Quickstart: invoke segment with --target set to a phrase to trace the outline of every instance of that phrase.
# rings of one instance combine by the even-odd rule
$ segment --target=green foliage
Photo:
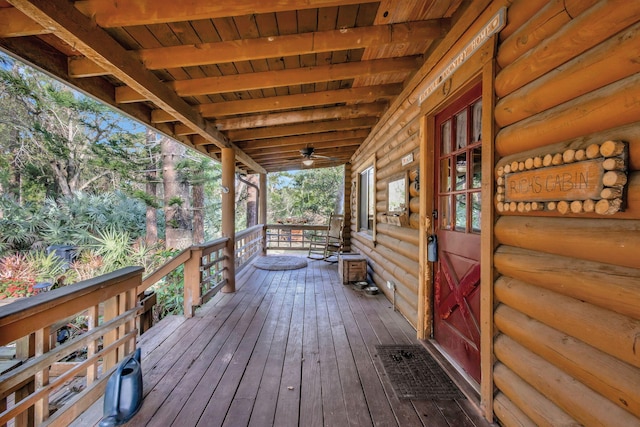
[[[35,272],[35,280],[38,282],[47,282],[54,283],[64,276],[66,269],[64,260],[56,256],[54,252],[48,254],[44,251],[31,251],[26,254],[26,262],[32,267]]]
[[[132,197],[136,198],[144,202],[147,207],[151,207],[155,209],[159,209],[161,207],[157,200],[154,196],[149,194],[142,190],[136,190],[138,189],[132,191]]]
[[[184,204],[184,200],[181,197],[177,196],[172,196],[168,202],[168,204],[171,206],[181,206]]]
[[[330,168],[314,169],[291,172],[274,173],[269,175],[268,190],[269,205],[268,222],[284,221],[290,218],[295,218],[312,223],[322,223],[331,213],[341,210],[340,200],[342,196],[344,168],[340,167]]]
[[[94,242],[88,246],[95,255],[101,257],[103,261],[102,273],[106,273],[121,268],[131,265],[129,258],[129,254],[130,248],[133,242],[128,232],[109,227],[98,232],[98,236],[93,236]]]
[[[4,213],[0,221],[0,254],[43,248],[55,244],[88,245],[94,243],[93,236],[99,236],[103,230],[114,230],[128,233],[132,240],[144,236],[145,216],[146,209],[143,203],[120,192],[95,195],[76,193],[73,197],[47,198],[39,209],[33,204],[19,205],[16,201],[7,196],[0,197],[0,208]]]

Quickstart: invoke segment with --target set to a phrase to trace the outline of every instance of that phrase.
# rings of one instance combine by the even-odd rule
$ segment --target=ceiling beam
[[[389,85],[369,86],[299,94],[255,99],[231,101],[198,105],[199,110],[203,117],[217,117],[238,114],[247,114],[268,111],[273,111],[342,103],[351,104],[362,103],[394,98],[402,91],[402,84],[387,84]]]
[[[14,8],[0,8],[0,22],[2,22],[2,26],[0,26],[0,38],[18,37],[36,35],[47,34],[52,33],[54,29],[46,28],[26,15],[18,9]]]
[[[313,145],[311,144],[350,139],[359,139],[366,138],[369,134],[369,129],[356,129],[358,130],[334,131],[303,135],[298,135],[285,137],[256,140],[241,141],[237,143],[244,151],[273,147],[284,147],[304,144]]]
[[[46,28],[53,29],[56,36],[109,71],[113,75],[152,101],[161,108],[166,110],[186,125],[195,129],[204,138],[221,147],[234,148],[239,159],[248,166],[262,173],[263,168],[230,142],[195,110],[137,61],[119,44],[103,30],[95,25],[68,2],[54,2],[47,0],[9,0],[11,4]]]
[[[372,117],[365,117],[356,119],[310,123],[305,123],[292,125],[253,129],[248,129],[228,131],[229,138],[234,141],[250,140],[270,138],[326,132],[337,130],[345,130],[366,128],[370,128],[376,124],[379,119]]]
[[[257,115],[217,120],[214,125],[221,131],[264,127],[306,122],[339,119],[347,119],[363,117],[380,117],[386,109],[388,104],[385,102],[361,104],[343,106],[319,108],[278,113]]]
[[[247,15],[326,7],[336,7],[351,4],[367,3],[366,0],[263,0],[258,2],[251,0],[217,1],[205,0],[190,0],[187,5],[180,1],[170,0],[145,0],[125,1],[103,0],[85,0],[75,2],[75,7],[88,17],[92,17],[98,25],[105,28],[138,25],[144,25],[226,17]]]
[[[248,91],[261,89],[350,79],[361,76],[369,76],[379,74],[392,74],[415,71],[419,66],[421,56],[408,56],[410,57],[393,58],[336,64],[324,66],[279,70],[212,77],[175,81],[168,83],[175,90],[178,95],[183,97],[242,91]],[[123,103],[148,101],[147,96],[136,91],[134,87],[122,86],[116,89],[116,100]]]
[[[137,50],[133,52],[143,63],[147,69],[154,70],[187,67],[293,56],[363,48],[388,44],[408,43],[416,39],[426,39],[433,40],[443,37],[450,26],[450,19],[431,20],[365,27],[348,28],[328,31],[265,37],[252,39],[242,39],[211,43],[205,43]],[[69,74],[77,78],[106,74],[106,72],[88,58],[76,57],[69,60]]]
[[[402,84],[389,84],[376,86],[366,86],[355,88],[333,90],[272,97],[230,101],[198,105],[197,107],[204,118],[210,118],[241,114],[247,114],[271,111],[276,111],[333,104],[357,104],[392,99],[402,91]],[[171,122],[177,120],[162,109],[152,110],[152,123]]]

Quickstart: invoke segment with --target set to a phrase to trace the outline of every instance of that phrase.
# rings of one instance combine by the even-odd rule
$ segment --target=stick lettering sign
[[[557,211],[562,214],[571,213],[595,213],[605,215],[610,215],[623,210],[627,178],[627,143],[620,141],[607,141],[602,144],[593,144],[585,149],[576,150],[570,149],[563,152],[528,158],[499,166],[496,170],[496,207],[499,212]]]
[[[505,25],[506,8],[502,7],[489,21],[471,40],[465,47],[461,50],[443,67],[439,71],[436,76],[427,82],[419,96],[419,105],[426,99],[442,84],[477,50],[494,34],[500,31]]]

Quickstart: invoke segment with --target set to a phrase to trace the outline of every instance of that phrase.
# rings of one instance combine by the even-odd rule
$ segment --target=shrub
[[[31,296],[34,292],[33,287],[36,283],[36,271],[32,265],[28,262],[26,256],[19,254],[13,254],[0,259],[0,299]]]

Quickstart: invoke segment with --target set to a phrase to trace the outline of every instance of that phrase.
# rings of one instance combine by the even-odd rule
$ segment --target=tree
[[[180,179],[177,169],[177,163],[184,158],[186,150],[185,146],[167,137],[161,137],[162,164],[166,234],[166,245],[167,249],[183,249],[192,245],[192,241],[191,218],[189,212],[190,205],[188,187],[184,181]]]
[[[75,192],[91,188],[114,190],[116,183],[110,169],[102,167],[92,152],[93,147],[104,142],[113,135],[121,131],[117,114],[108,107],[88,98],[45,76],[13,61],[11,69],[0,69],[0,103],[4,113],[0,118],[0,122],[12,130],[9,149],[12,154],[9,159],[18,177],[18,194],[22,187],[21,179],[31,171],[32,176],[51,177],[55,185],[54,196],[58,194],[69,197]],[[8,156],[4,154],[5,162]]]
[[[340,197],[343,193],[344,167],[339,167],[316,169],[289,172],[269,174],[268,191],[269,201],[268,222],[284,221],[290,218],[300,218],[312,223],[323,223],[331,212],[342,212],[343,208]]]

